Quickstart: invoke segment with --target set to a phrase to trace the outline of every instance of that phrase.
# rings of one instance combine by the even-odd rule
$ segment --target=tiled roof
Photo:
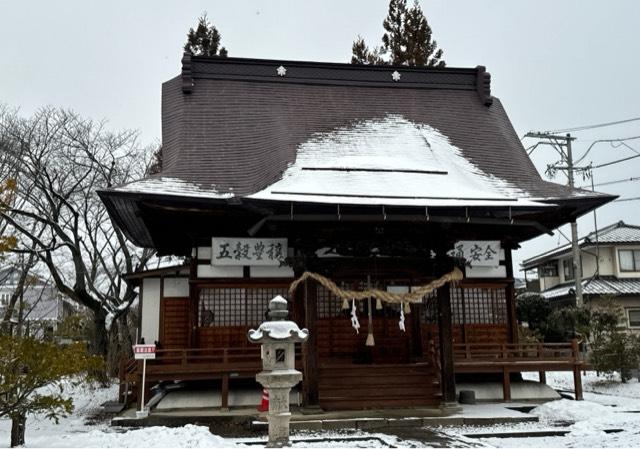
[[[162,222],[150,205],[169,200],[173,206],[192,200],[201,204],[243,205],[266,216],[275,209],[299,203],[316,207],[339,204],[365,208],[374,207],[423,208],[437,208],[468,217],[479,209],[479,215],[528,221],[539,226],[522,223],[522,230],[512,241],[524,240],[561,225],[615,197],[544,181],[528,156],[500,101],[490,94],[490,77],[484,68],[452,68],[398,67],[231,58],[184,57],[181,75],[162,84],[162,174],[99,193],[111,215],[128,237],[141,246],[155,247],[167,238],[150,229],[148,221]]]
[[[595,245],[596,241],[600,244],[605,244],[609,245],[616,244],[640,244],[640,226],[626,224],[622,221],[620,221],[600,229],[596,235],[595,231],[579,239],[579,245],[582,247],[587,247]],[[535,267],[544,262],[562,256],[571,252],[571,244],[566,244],[523,261],[522,266],[526,269]]]
[[[598,278],[583,280],[583,295],[593,296],[612,295],[616,296],[623,295],[640,295],[640,278],[634,278],[622,279],[608,276],[604,276]],[[571,282],[555,286],[540,293],[542,297],[548,299],[556,299],[574,295],[575,284]]]
[[[630,225],[626,224],[622,221],[621,221],[600,230],[597,236],[595,232],[591,233],[584,238],[586,244],[587,242],[595,243],[597,239],[598,243],[640,243],[640,226]]]
[[[483,68],[440,68],[384,67],[228,58],[184,57],[183,74],[163,84],[163,176],[199,186],[201,191],[210,189],[216,196],[227,194],[244,197],[260,192],[288,176],[288,170],[302,158],[308,163],[333,163],[356,153],[362,156],[344,175],[354,179],[357,170],[372,168],[361,162],[383,151],[388,159],[379,168],[395,171],[388,163],[389,159],[412,161],[417,152],[429,156],[445,144],[478,175],[504,187],[498,193],[475,188],[479,195],[490,193],[501,198],[543,199],[591,197],[599,194],[543,181],[526,153],[499,100],[490,95],[490,78]],[[447,193],[456,198],[465,198],[470,195],[442,185],[441,179],[451,178],[452,165],[440,167],[444,174],[410,172],[412,180],[403,183],[404,196],[421,197],[420,186],[436,184],[429,192],[434,197]],[[334,161],[309,159],[309,146],[321,147],[320,140],[336,145]],[[337,184],[348,197],[354,193],[361,198],[377,194],[345,182]],[[300,182],[320,176],[319,171],[308,170],[297,174]],[[373,184],[383,173],[362,171],[357,173]],[[278,66],[286,67],[286,76],[278,76]],[[391,75],[396,69],[402,76],[395,82]],[[386,145],[382,148],[367,147],[368,143]],[[424,137],[420,131],[427,128],[431,131]]]

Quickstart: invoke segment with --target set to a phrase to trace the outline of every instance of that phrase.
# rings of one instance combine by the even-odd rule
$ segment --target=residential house
[[[27,335],[42,337],[51,337],[59,324],[63,319],[73,313],[77,309],[71,301],[63,297],[53,285],[41,276],[34,274],[29,274],[23,291],[15,303],[12,315],[9,319],[9,326],[12,332],[18,323],[22,323],[22,332]],[[0,268],[0,319],[4,318],[12,297],[17,290],[21,272],[19,267],[12,265]]]
[[[640,226],[632,225],[620,221],[588,234],[579,240],[583,281],[582,279],[583,296],[585,303],[594,303],[608,297],[613,297],[624,309],[624,323],[629,329],[640,330]],[[566,305],[575,303],[575,281],[573,272],[572,251],[570,243],[525,260],[522,265],[525,270],[537,270],[541,296],[554,305]]]

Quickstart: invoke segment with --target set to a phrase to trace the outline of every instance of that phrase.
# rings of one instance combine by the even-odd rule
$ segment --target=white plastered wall
[[[164,286],[163,297],[189,297],[189,285],[188,278],[164,278]]]
[[[145,339],[145,343],[152,343],[159,339],[160,300],[160,278],[143,278],[142,299],[142,311],[141,322],[140,337]]]

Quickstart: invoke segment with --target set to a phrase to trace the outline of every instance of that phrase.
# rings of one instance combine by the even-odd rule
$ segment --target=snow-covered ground
[[[569,432],[566,436],[515,438],[483,438],[478,441],[493,447],[640,447],[640,385],[635,379],[626,384],[620,383],[618,378],[608,379],[604,376],[597,376],[595,372],[588,372],[583,377],[584,401],[576,401],[565,399],[549,402],[533,409],[530,413],[538,416],[541,422],[479,427],[461,427],[444,429],[445,433],[452,435],[467,435],[475,433],[494,434],[501,432],[532,432],[548,430],[558,431],[565,430]],[[572,373],[562,372],[547,373],[547,383],[554,388],[562,390],[573,390]],[[529,379],[537,381],[537,374],[533,374]]]
[[[74,398],[74,412],[68,417],[60,419],[58,424],[39,415],[30,415],[27,420],[26,447],[87,447],[98,448],[129,447],[237,447],[234,443],[210,433],[206,427],[189,425],[177,428],[153,427],[124,431],[110,426],[108,418],[97,422],[86,421],[100,412],[102,403],[117,398],[117,384],[107,388],[101,388],[84,385],[77,386],[65,385],[65,393]],[[0,419],[0,447],[9,447],[11,423],[9,419]]]
[[[329,446],[348,447],[429,447],[447,445],[453,447],[483,446],[488,447],[640,447],[640,385],[636,380],[624,385],[589,372],[583,379],[586,401],[559,400],[543,404],[530,412],[540,417],[540,422],[476,427],[447,427],[436,429],[438,437],[431,441],[419,441],[381,433],[343,432],[298,433],[293,438],[300,440],[294,447],[325,447]],[[117,386],[104,389],[82,385],[75,387],[69,386],[69,394],[74,398],[75,410],[71,416],[64,418],[57,424],[40,416],[30,416],[27,421],[26,446],[31,447],[249,447],[243,443],[255,442],[255,438],[224,438],[211,434],[207,427],[190,425],[175,428],[163,427],[152,427],[137,429],[126,429],[111,427],[107,419],[92,420],[102,403],[115,398]],[[494,434],[501,432],[538,431],[542,430],[565,430],[569,432],[566,436],[518,438],[495,438],[469,439],[464,436],[475,433]],[[548,383],[555,388],[569,390],[573,387],[571,373],[547,373]],[[9,443],[10,420],[0,419],[0,447],[7,447]],[[614,433],[606,433],[605,430],[622,430]],[[338,439],[332,443],[327,442],[326,438]],[[450,440],[442,440],[443,436],[450,436]]]

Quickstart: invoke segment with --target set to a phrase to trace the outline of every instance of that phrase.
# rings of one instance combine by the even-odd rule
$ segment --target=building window
[[[245,326],[256,326],[268,319],[266,313],[268,309],[269,301],[277,295],[288,296],[286,287],[215,287],[211,288],[202,288],[199,294],[198,323],[200,327]]]
[[[574,273],[573,264],[571,259],[567,259],[563,260],[563,267],[564,277],[565,281],[572,280],[574,279]]]
[[[627,272],[636,271],[640,271],[640,250],[620,250],[618,251],[620,267],[620,271]]]
[[[541,277],[557,277],[558,275],[558,267],[557,263],[548,263],[550,264],[543,265],[540,270],[540,273]]]
[[[640,328],[640,309],[627,309],[629,327],[638,328]]]

